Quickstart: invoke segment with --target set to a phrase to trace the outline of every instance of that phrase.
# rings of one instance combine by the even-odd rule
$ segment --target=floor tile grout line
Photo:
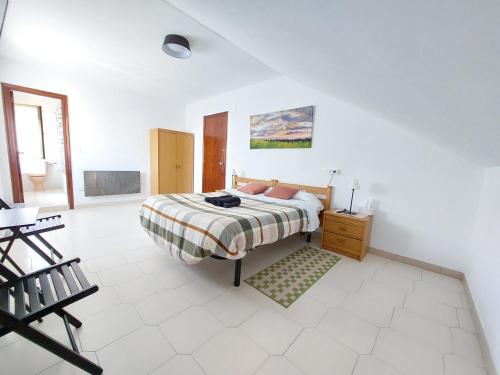
[[[206,370],[203,367],[198,361],[194,355],[190,355],[193,360],[198,366],[202,371],[205,374],[207,374]]]
[[[121,301],[119,301],[119,302],[113,305],[107,307],[103,309],[96,312],[94,312],[82,318],[81,317],[82,324],[82,328],[83,326],[84,321],[98,314],[102,313],[119,305],[124,304],[131,304],[129,303],[125,303]],[[118,299],[118,296],[117,297]]]
[[[238,327],[234,328],[237,329],[245,336],[265,352],[269,356],[273,356],[274,354],[269,353],[263,346],[256,341],[254,339],[241,329],[241,326],[247,321],[251,318],[250,316],[247,320]],[[292,341],[283,352],[283,353],[279,355],[284,355],[295,341],[302,333],[306,328],[304,327],[300,324],[294,321],[293,322],[300,326],[300,330]],[[253,314],[252,313],[252,317],[255,315],[260,311],[265,308],[270,308],[268,307],[262,307]],[[278,312],[281,315],[285,318],[291,320],[291,319],[280,313]]]
[[[425,294],[417,292],[415,292],[413,293],[419,296],[424,297],[430,300],[447,306],[452,308],[459,309],[457,308],[462,308],[464,307],[459,307],[452,305],[449,304],[440,300],[433,298]],[[456,292],[451,292],[452,293],[454,293],[461,294]]]
[[[207,305],[201,306],[205,309],[218,321],[226,328],[239,328],[255,315],[261,310],[264,308],[264,307],[258,304],[258,308],[253,312],[249,315],[242,321],[236,326],[226,326],[226,324],[214,314],[207,308],[205,306]]]
[[[415,311],[405,306],[404,305],[401,309],[417,315],[427,320],[448,328],[461,328],[457,326],[450,326],[420,313],[421,312]]]
[[[326,304],[313,295],[308,294],[306,295],[308,296],[313,299],[317,302],[321,304],[328,309],[331,308],[339,307],[341,305],[337,306],[330,306]],[[351,292],[346,292],[346,294],[343,299],[343,301],[339,304],[342,304],[347,297],[350,293]]]
[[[185,356],[186,357],[190,357],[196,365],[202,372],[202,373],[206,375],[206,373],[199,363],[196,361],[194,357],[190,354],[179,354],[176,352],[172,357],[167,360],[163,362],[158,366],[151,370],[146,373],[149,375],[156,371],[168,363],[172,361],[177,357]]]
[[[258,372],[271,357],[270,355],[268,356],[267,356],[265,360],[261,363],[259,365],[255,370],[255,371],[252,372],[252,375],[254,375],[258,373]]]
[[[475,362],[472,361],[458,353],[454,352],[452,353],[444,353],[444,356],[451,356],[453,355],[458,357],[468,364],[478,368],[482,369],[486,371],[486,364],[480,365]],[[494,375],[492,374],[488,374],[487,372],[487,375]]]
[[[355,317],[362,321],[378,328],[386,328],[390,327],[390,323],[389,321],[389,326],[381,326],[372,322],[361,316],[352,311],[346,309],[342,306],[334,308],[331,309],[338,309],[346,313],[352,314]]]
[[[404,371],[397,368],[393,365],[385,360],[379,357],[375,354],[372,354],[374,358],[375,358],[383,363],[392,369],[393,369],[398,372],[402,375],[406,375],[406,373]]]
[[[111,341],[95,350],[93,350],[93,353],[94,351],[99,359],[98,352],[105,348],[130,335],[138,331],[143,328],[145,327],[143,326],[136,328],[133,330]]]
[[[381,329],[379,326],[377,333],[377,334],[374,341],[372,349],[370,355],[374,355],[375,347],[380,335]]]
[[[323,332],[323,331],[316,328],[309,328],[312,330],[317,330],[320,334],[324,336],[330,340],[333,341],[341,346],[345,349],[353,353],[358,356],[362,354],[360,353],[359,353],[355,350],[349,347],[345,344],[340,341],[336,338],[334,338]],[[307,330],[305,328],[301,333],[302,335],[302,333]],[[297,336],[297,337],[298,338],[300,335]]]
[[[282,355],[286,358],[286,354],[304,332],[309,329],[317,329],[315,328],[302,328],[301,330],[292,341],[288,346],[285,351],[284,351]]]
[[[164,365],[172,360],[178,355],[177,352],[176,353],[174,349],[174,353],[171,357],[164,361],[156,367],[148,371],[147,370],[147,374],[150,374],[157,370]]]
[[[68,362],[63,359],[60,360],[60,361],[55,364],[45,368],[38,372],[36,372],[36,375],[40,375],[44,372],[48,370],[56,367],[64,363],[67,363],[72,366],[76,369],[83,371],[76,366]],[[96,352],[94,351],[85,351],[81,350],[79,354],[86,353],[94,353],[98,365],[102,367],[100,363],[99,359]]]
[[[65,362],[62,358],[60,361],[43,369],[40,371],[35,372],[36,375],[40,375],[44,372],[50,369],[55,368],[55,367],[60,365]]]
[[[358,364],[359,360],[361,356],[362,355],[358,353],[357,356],[356,361],[352,369],[350,374],[353,375],[356,368]]]
[[[327,308],[325,312],[323,313],[321,317],[318,321],[313,327],[309,327],[309,328],[317,328],[325,318],[328,313],[330,310],[330,308]],[[308,328],[308,327],[304,327],[304,328]]]
[[[145,322],[142,316],[135,305],[136,304],[133,304],[136,309],[137,313],[142,317],[140,318],[144,321],[144,325],[149,326],[154,326],[158,327],[167,321],[176,317],[192,307],[197,307],[194,305],[190,304],[181,310],[172,315],[167,318],[163,320],[158,323],[149,323]]]
[[[167,341],[172,347],[177,354],[182,355],[193,355],[195,351],[197,351],[202,346],[224,331],[226,327],[222,325],[222,328],[210,337],[206,339],[200,343],[194,348],[192,349],[190,353],[183,353],[177,352],[177,350],[170,342],[166,335],[160,327],[158,327],[158,328],[162,334],[167,340]],[[194,307],[200,307],[201,309],[201,306],[191,306]]]
[[[420,346],[428,349],[443,355],[446,354],[454,354],[452,353],[446,353],[434,347],[429,345],[428,343],[424,343],[418,339],[416,339],[413,337],[391,326],[389,327],[383,327],[383,328],[392,330],[408,339],[414,343],[418,344]]]
[[[177,352],[177,350],[174,346],[171,341],[163,331],[160,327],[159,325],[157,326],[156,326],[162,336],[166,339],[167,343],[168,343],[175,353],[177,355],[186,355],[185,353],[181,353]],[[188,354],[191,355],[192,353]]]

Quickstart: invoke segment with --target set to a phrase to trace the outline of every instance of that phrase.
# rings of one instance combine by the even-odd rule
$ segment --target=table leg
[[[14,268],[18,271],[20,275],[24,275],[25,273],[20,267],[10,256],[5,253],[5,249],[4,251],[0,246],[0,252],[2,255],[2,259],[9,261]],[[3,263],[3,262],[4,261],[0,262]]]
[[[19,237],[23,242],[24,242],[41,257],[48,263],[51,265],[53,265],[57,263],[50,257],[32,241],[27,236],[20,232]]]
[[[5,250],[2,251],[2,256],[0,260],[0,262],[2,262],[3,263],[8,256],[8,254],[14,242],[18,236],[20,232],[20,228],[18,228],[11,230],[12,232],[12,234]]]

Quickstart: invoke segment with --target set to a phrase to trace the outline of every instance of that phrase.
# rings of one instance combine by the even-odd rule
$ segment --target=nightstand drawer
[[[362,241],[333,233],[327,232],[323,232],[323,242],[322,244],[325,248],[329,248],[333,249],[337,248],[344,251],[351,253],[355,255],[359,255],[361,251],[362,247]]]
[[[362,241],[363,235],[363,231],[364,227],[355,226],[334,220],[329,219],[325,222],[324,229],[325,231],[330,232],[357,239]]]
[[[343,216],[338,216],[328,215],[327,221],[334,222],[341,224],[349,225],[362,228],[365,226],[364,222],[356,220],[355,219],[348,216],[349,215]]]

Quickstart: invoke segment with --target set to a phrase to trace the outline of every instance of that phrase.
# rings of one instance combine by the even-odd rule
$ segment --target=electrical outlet
[[[340,173],[340,169],[329,169],[328,172],[331,175],[339,175]]]

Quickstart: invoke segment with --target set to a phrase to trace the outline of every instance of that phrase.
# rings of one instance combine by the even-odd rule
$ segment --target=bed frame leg
[[[234,285],[235,287],[239,287],[240,285],[241,269],[242,259],[237,259],[235,265],[234,281]]]
[[[306,240],[309,244],[311,242],[311,238],[312,234],[313,233],[310,232],[306,233]]]

